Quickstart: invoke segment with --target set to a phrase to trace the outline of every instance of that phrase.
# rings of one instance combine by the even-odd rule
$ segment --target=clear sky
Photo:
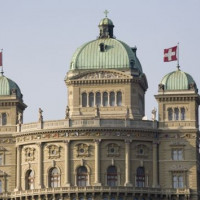
[[[38,108],[41,107],[44,112],[44,120],[63,119],[65,115],[65,108],[67,104],[67,89],[64,82],[65,75],[69,68],[70,60],[75,50],[82,44],[91,40],[96,39],[99,33],[98,26],[99,21],[104,17],[104,9],[110,10],[108,16],[113,22],[115,26],[114,31],[116,38],[123,41],[132,47],[137,46],[137,54],[148,80],[149,87],[146,93],[146,115],[150,118],[152,109],[158,105],[154,97],[157,92],[159,83],[164,75],[176,69],[176,62],[163,63],[163,49],[173,46],[180,42],[180,62],[181,70],[190,73],[196,82],[199,89],[200,87],[200,0],[122,0],[124,1],[116,0],[44,0],[0,0],[0,49],[4,48],[4,67],[5,75],[15,81],[19,86],[24,96],[24,101],[28,106],[24,114],[24,122],[38,121]]]

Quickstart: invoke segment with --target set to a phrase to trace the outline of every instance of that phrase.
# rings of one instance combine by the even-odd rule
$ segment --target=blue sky
[[[115,26],[114,31],[116,38],[123,41],[132,47],[137,46],[137,54],[148,80],[149,87],[146,93],[146,114],[150,119],[152,107],[157,107],[157,103],[153,96],[157,93],[158,85],[164,75],[176,69],[176,62],[163,63],[163,49],[173,46],[180,42],[180,62],[181,70],[191,74],[200,89],[200,80],[199,76],[200,72],[199,56],[200,52],[200,0],[169,0],[165,1],[161,0],[126,0],[122,1],[110,0],[103,0],[99,1],[89,0],[73,0],[73,1],[61,0],[0,0],[0,48],[4,48],[4,67],[5,75],[13,80],[19,85],[24,96],[24,101],[28,106],[24,114],[24,122],[37,121],[39,106],[44,110],[44,120],[60,119],[64,118],[67,101],[67,89],[64,82],[65,75],[69,68],[70,60],[75,50],[84,43],[94,39],[99,35],[98,23],[104,16],[104,9],[110,10],[108,16],[113,22]]]

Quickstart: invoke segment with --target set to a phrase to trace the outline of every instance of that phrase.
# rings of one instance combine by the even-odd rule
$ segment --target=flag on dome
[[[2,52],[0,52],[0,66],[2,66],[3,65],[2,60]]]
[[[177,60],[177,46],[172,47],[167,49],[164,49],[164,62],[168,62]]]

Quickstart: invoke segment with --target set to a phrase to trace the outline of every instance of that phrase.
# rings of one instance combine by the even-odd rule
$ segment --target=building
[[[0,199],[14,199],[18,200],[35,199],[94,200],[117,200],[175,199],[192,200],[199,199],[199,132],[198,117],[199,97],[197,87],[192,77],[179,69],[164,76],[158,84],[158,92],[155,96],[158,103],[158,120],[156,120],[156,110],[152,110],[152,120],[145,120],[145,93],[148,88],[147,80],[136,54],[137,49],[129,46],[113,36],[113,22],[106,17],[100,21],[99,26],[100,31],[99,38],[83,45],[77,49],[72,58],[65,80],[68,90],[68,105],[66,109],[66,115],[63,120],[43,121],[42,109],[39,109],[39,121],[23,125],[23,113],[27,106],[23,101],[23,97],[17,84],[2,74],[0,78]]]

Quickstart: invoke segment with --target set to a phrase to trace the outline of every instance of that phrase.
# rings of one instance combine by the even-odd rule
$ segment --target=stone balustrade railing
[[[102,186],[95,186],[79,187],[73,186],[71,187],[67,187],[49,188],[39,189],[27,190],[23,190],[10,193],[2,193],[0,194],[0,198],[6,198],[10,197],[11,198],[23,196],[43,195],[53,194],[76,193],[103,193],[110,193],[108,192],[115,193],[126,193],[141,194],[160,195],[168,196],[175,195],[185,195],[190,196],[190,189],[184,188],[174,189],[168,188],[170,189],[150,188],[140,188],[128,187],[120,186],[116,187]]]
[[[125,127],[132,128],[152,129],[156,129],[157,127],[157,121],[139,120],[131,120],[111,119],[103,119],[83,120],[69,120],[65,119],[67,120],[46,121],[42,122],[37,122],[33,123],[25,124],[20,125],[20,129],[18,126],[18,132],[26,132],[41,129],[47,130],[50,129],[68,128],[91,127],[100,127],[105,128],[103,127],[114,128],[121,128]]]

